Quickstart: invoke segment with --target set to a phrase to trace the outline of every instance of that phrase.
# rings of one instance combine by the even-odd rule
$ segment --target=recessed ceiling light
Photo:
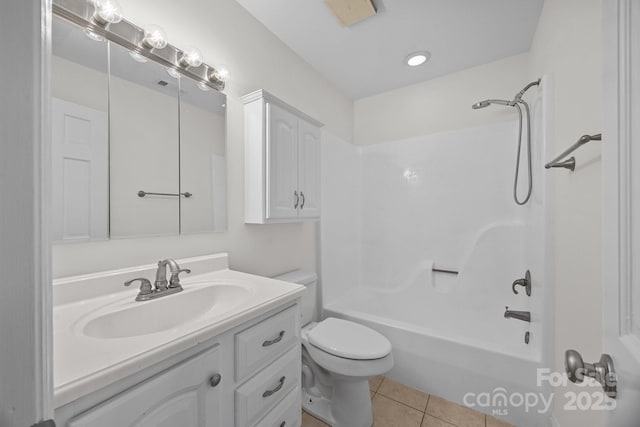
[[[408,55],[405,60],[406,64],[412,67],[418,66],[428,61],[431,57],[431,53],[427,51],[420,51],[418,52],[414,52]]]

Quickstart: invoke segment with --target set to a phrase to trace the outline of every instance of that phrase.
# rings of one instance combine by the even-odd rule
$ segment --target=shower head
[[[477,109],[484,108],[490,105],[490,101],[489,100],[486,100],[479,102],[472,105],[473,110],[474,109]]]
[[[496,99],[490,99],[488,100],[484,100],[474,104],[472,106],[473,109],[479,109],[484,108],[492,104],[495,104],[509,106],[514,106],[514,105],[513,101],[500,100]]]

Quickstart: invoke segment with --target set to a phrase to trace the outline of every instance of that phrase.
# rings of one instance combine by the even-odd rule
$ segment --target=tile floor
[[[509,424],[473,410],[438,397],[411,388],[385,377],[380,376],[370,380],[370,386],[374,419],[374,427],[514,427]],[[302,422],[302,427],[328,427],[326,424],[314,418],[307,413],[303,413]]]

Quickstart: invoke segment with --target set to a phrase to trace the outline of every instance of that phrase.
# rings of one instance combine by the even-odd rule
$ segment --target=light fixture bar
[[[155,49],[147,47],[143,42],[145,35],[144,29],[124,19],[119,22],[108,24],[104,26],[98,25],[93,19],[95,8],[92,3],[85,0],[53,0],[53,14],[60,17],[103,37],[112,42],[124,47],[164,66],[176,69],[182,74],[208,87],[221,91],[225,88],[225,82],[221,79],[219,71],[207,64],[203,63],[196,67],[185,66],[181,61],[184,55],[183,51],[169,43],[163,49]]]

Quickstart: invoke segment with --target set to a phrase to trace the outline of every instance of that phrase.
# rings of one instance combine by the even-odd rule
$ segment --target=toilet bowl
[[[327,318],[319,322],[311,322],[315,313],[316,289],[317,276],[313,273],[298,270],[275,278],[307,286],[307,291],[302,298],[301,308],[302,326],[302,404],[305,411],[329,424],[333,427],[371,427],[373,419],[368,379],[387,372],[393,367],[392,344],[381,334],[363,325],[342,319]]]

